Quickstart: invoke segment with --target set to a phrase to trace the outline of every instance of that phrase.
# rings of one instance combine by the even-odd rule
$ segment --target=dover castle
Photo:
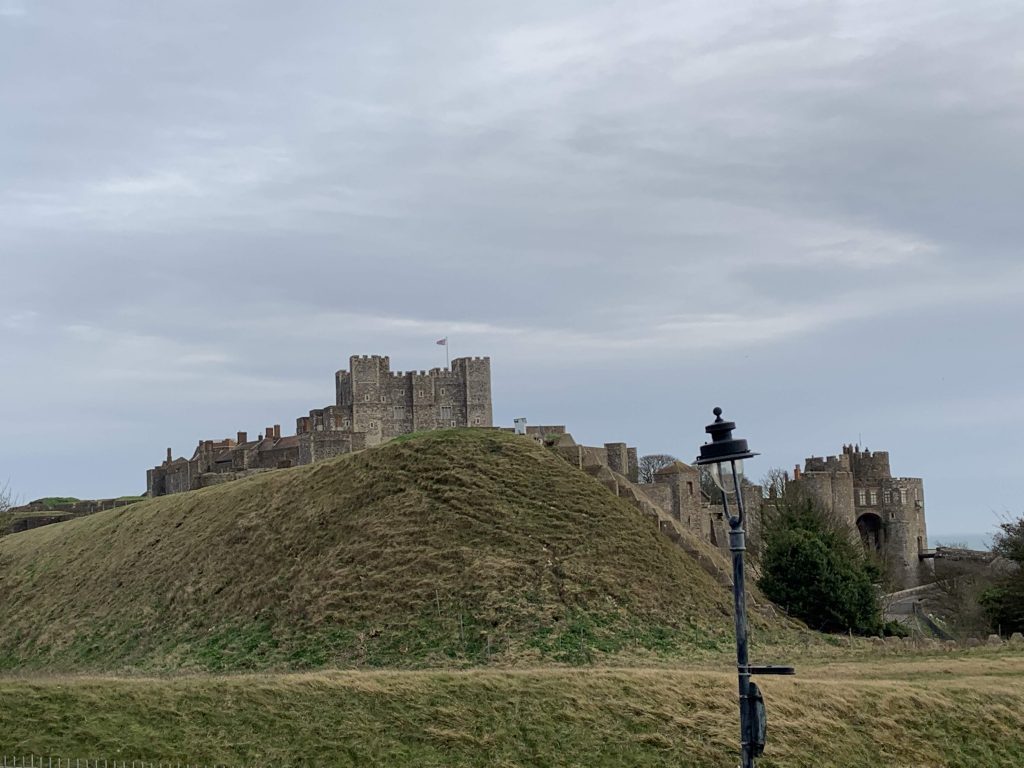
[[[335,373],[335,403],[296,419],[296,435],[282,437],[280,425],[273,425],[250,441],[248,432],[238,432],[235,439],[201,440],[191,459],[174,458],[169,448],[165,462],[147,472],[147,495],[156,496],[196,489],[260,471],[306,464],[376,445],[399,435],[416,431],[455,427],[492,427],[490,360],[486,356],[453,359],[450,368],[402,372],[390,370],[389,356],[351,356],[348,369]]]
[[[391,371],[388,356],[351,356],[348,369],[335,373],[335,403],[297,418],[295,435],[282,435],[280,425],[270,426],[251,440],[246,432],[238,432],[235,439],[200,440],[191,458],[174,457],[170,448],[163,463],[147,471],[147,495],[156,496],[198,489],[263,471],[307,464],[376,445],[400,435],[418,431],[457,427],[493,427],[489,357],[466,357],[453,360],[449,368],[414,371]],[[912,587],[922,582],[928,554],[922,479],[891,476],[888,454],[845,445],[838,456],[806,459],[804,466],[795,468],[790,482],[838,519],[858,531],[866,547],[884,559],[899,586]],[[726,551],[726,525],[720,507],[702,491],[698,468],[677,461],[657,472],[651,482],[639,483],[637,450],[620,442],[591,447],[576,444],[563,426],[523,427],[524,435],[548,443],[571,463],[594,476],[614,492],[660,520],[661,530]],[[747,483],[743,494],[751,514],[751,541],[757,542],[761,487]]]

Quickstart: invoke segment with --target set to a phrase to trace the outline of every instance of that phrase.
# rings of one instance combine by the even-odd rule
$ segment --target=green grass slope
[[[584,663],[614,655],[690,655],[731,645],[731,599],[686,554],[666,540],[637,511],[533,441],[494,431],[453,430],[419,435],[328,462],[260,475],[196,492],[164,497],[0,539],[0,669],[96,670],[135,669],[259,670],[352,666],[425,666],[548,661]]]

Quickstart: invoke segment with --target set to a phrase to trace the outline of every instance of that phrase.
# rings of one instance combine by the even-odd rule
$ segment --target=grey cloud
[[[979,397],[1019,418],[1014,386],[1022,367],[1010,329],[1022,325],[1019,258],[1022,94],[1017,51],[1024,15],[1013,3],[728,3],[702,7],[673,3],[324,3],[185,3],[155,7],[115,3],[0,3],[0,277],[6,290],[0,313],[0,357],[6,370],[0,418],[22,448],[0,448],[0,471],[27,495],[119,493],[133,488],[164,447],[291,418],[330,399],[330,374],[350,353],[389,352],[398,368],[437,365],[436,336],[451,335],[454,350],[494,356],[497,415],[561,420],[589,441],[618,438],[683,455],[699,441],[710,404],[733,404],[776,465],[838,448],[855,431],[875,433],[905,474],[951,477],[950,455],[967,439],[970,373]],[[959,510],[974,503],[998,507],[1010,480],[982,502],[946,479],[928,483],[933,528],[960,531]],[[967,467],[983,468],[992,458],[968,457]]]

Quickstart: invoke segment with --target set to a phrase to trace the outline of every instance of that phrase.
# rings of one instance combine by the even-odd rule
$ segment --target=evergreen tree
[[[874,583],[880,576],[878,569],[868,558],[850,532],[835,524],[809,499],[784,499],[765,509],[762,536],[761,577],[758,584],[767,597],[813,628],[823,631],[852,631],[863,634],[875,634],[881,631],[881,611]]]

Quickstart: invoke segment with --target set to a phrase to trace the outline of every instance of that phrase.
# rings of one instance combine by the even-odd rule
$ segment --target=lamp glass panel
[[[732,469],[731,462],[711,464],[711,472],[712,478],[719,489],[730,495],[734,495],[736,491]],[[743,460],[735,461],[736,479],[742,486],[743,474]]]

